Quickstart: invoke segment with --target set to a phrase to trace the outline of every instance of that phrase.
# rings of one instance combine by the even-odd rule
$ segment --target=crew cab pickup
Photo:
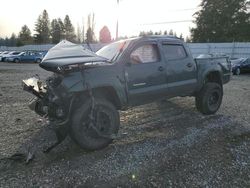
[[[69,133],[72,139],[84,149],[93,150],[100,149],[107,146],[115,137],[118,131],[120,122],[119,114],[119,110],[125,110],[131,107],[148,103],[158,100],[180,96],[194,96],[197,110],[206,115],[212,114],[216,113],[222,103],[223,91],[223,84],[229,82],[231,74],[231,66],[230,62],[226,56],[204,56],[194,59],[187,45],[181,40],[177,38],[169,36],[147,36],[118,41],[110,44],[104,47],[95,53],[88,50],[79,45],[74,44],[67,41],[62,41],[50,50],[39,65],[43,69],[53,72],[53,76],[49,77],[45,83],[36,78],[31,78],[23,81],[24,85],[24,89],[34,94],[37,98],[29,105],[37,113],[42,116],[48,117],[51,123],[56,124],[58,129],[62,130],[64,137]]]

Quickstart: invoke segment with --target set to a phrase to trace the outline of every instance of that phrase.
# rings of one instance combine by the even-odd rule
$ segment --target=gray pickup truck
[[[45,83],[36,78],[31,78],[23,81],[24,89],[34,94],[36,97],[30,106],[37,114],[47,117],[51,123],[56,125],[56,129],[60,138],[63,138],[69,133],[72,139],[83,148],[89,150],[93,150],[100,149],[107,146],[114,138],[118,132],[120,121],[119,114],[119,110],[125,110],[131,107],[148,103],[158,100],[180,96],[194,96],[197,110],[206,115],[213,114],[218,110],[221,104],[223,95],[223,84],[229,82],[231,73],[231,64],[227,57],[223,56],[219,57],[206,56],[194,59],[193,58],[187,45],[181,40],[177,38],[168,36],[147,36],[145,37],[133,38],[112,43],[104,47],[95,53],[88,50],[79,45],[74,44],[67,41],[63,41],[50,50],[39,65],[43,69],[53,72],[53,76],[49,77]]]

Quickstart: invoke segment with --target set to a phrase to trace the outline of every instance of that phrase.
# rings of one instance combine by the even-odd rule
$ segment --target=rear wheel
[[[95,98],[94,103],[93,110],[92,108],[92,104],[91,100],[86,101],[79,109],[75,111],[74,115],[72,117],[72,124],[70,130],[70,135],[73,140],[84,149],[90,150],[94,150],[101,149],[107,146],[112,142],[114,135],[118,132],[120,121],[119,117],[119,113],[116,109],[113,104],[105,99],[101,98]]]
[[[197,110],[206,115],[208,115],[213,114],[217,112],[221,104],[223,95],[223,91],[221,86],[217,83],[206,83],[201,90],[197,95],[195,100],[196,102],[196,106]]]

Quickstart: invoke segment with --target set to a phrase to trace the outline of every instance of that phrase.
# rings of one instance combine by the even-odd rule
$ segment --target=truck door
[[[184,47],[182,43],[163,42],[162,45],[163,52],[166,62],[166,69],[168,85],[169,90],[168,91],[168,95],[171,96],[180,96],[190,94],[194,91],[197,85],[197,69],[196,64],[189,52],[187,52],[185,47]]]
[[[167,89],[166,74],[166,65],[160,53],[157,42],[145,42],[134,47],[129,54],[129,61],[125,67],[125,75],[127,83],[129,102],[130,105],[136,105],[141,104],[155,100],[155,99],[163,96]]]

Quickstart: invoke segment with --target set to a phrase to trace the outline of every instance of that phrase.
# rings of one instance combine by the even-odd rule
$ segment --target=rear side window
[[[137,48],[132,52],[130,56],[131,62],[131,63],[135,64],[146,63],[151,63],[158,62],[160,58],[159,59],[159,55],[157,45],[153,44],[145,44],[147,45],[143,45]]]
[[[188,56],[187,55],[187,54],[183,46],[182,45],[174,44],[163,44],[164,53],[165,57],[169,60],[175,60],[182,59]]]

